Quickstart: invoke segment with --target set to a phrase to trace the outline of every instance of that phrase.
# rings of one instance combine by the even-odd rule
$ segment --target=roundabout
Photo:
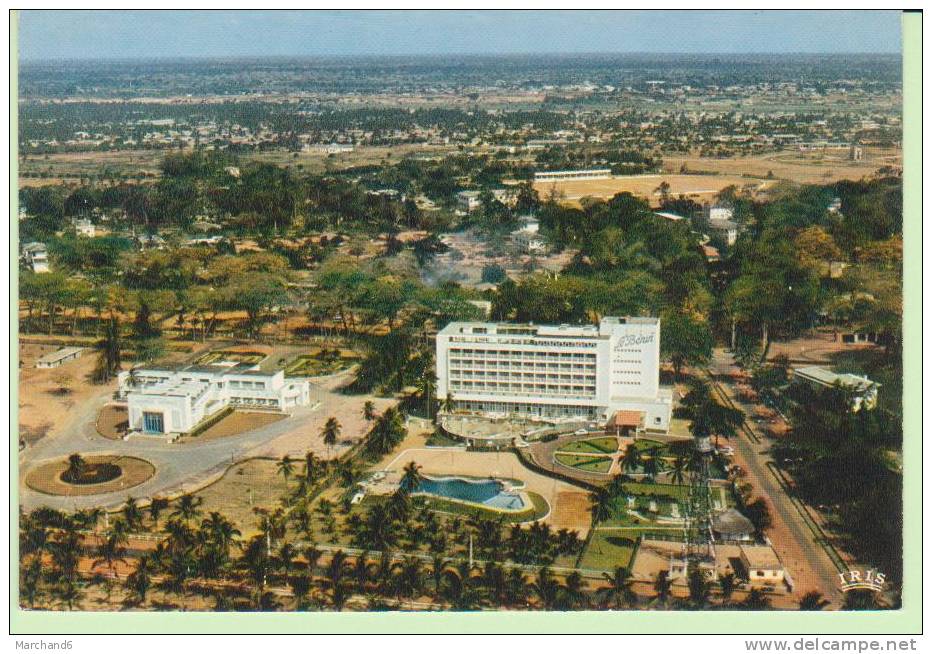
[[[136,457],[112,455],[92,455],[86,456],[72,455],[67,458],[49,461],[39,465],[30,471],[25,478],[25,484],[34,490],[47,495],[64,496],[82,496],[102,494],[126,490],[139,485],[152,478],[155,473],[155,468],[150,462]]]

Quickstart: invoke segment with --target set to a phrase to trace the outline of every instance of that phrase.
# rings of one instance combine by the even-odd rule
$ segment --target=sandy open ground
[[[775,179],[803,183],[829,183],[843,179],[855,180],[871,175],[883,166],[902,167],[902,154],[900,150],[891,148],[865,148],[863,161],[850,161],[847,150],[829,150],[814,152],[802,152],[791,150],[761,155],[720,159],[702,158],[694,155],[664,154],[664,172],[669,173],[679,172],[684,164],[693,172],[739,175],[764,178],[771,172]]]
[[[772,182],[765,180],[742,177],[738,175],[685,175],[664,173],[660,174],[618,176],[608,179],[577,180],[535,183],[534,187],[542,198],[549,197],[553,188],[567,203],[576,204],[584,197],[607,199],[619,193],[628,192],[647,200],[654,206],[660,202],[659,185],[663,182],[670,184],[669,193],[673,198],[684,194],[699,202],[708,202],[724,188],[732,185],[740,187],[748,185],[756,191],[765,190]]]
[[[457,474],[476,477],[494,477],[524,480],[526,490],[540,494],[550,504],[551,512],[542,520],[556,529],[564,528],[578,531],[583,538],[589,532],[590,520],[588,493],[580,488],[533,472],[524,467],[513,453],[505,452],[470,452],[458,449],[412,448],[399,453],[384,469],[394,471],[400,470],[412,460],[422,467],[422,472],[426,474],[447,475]]]

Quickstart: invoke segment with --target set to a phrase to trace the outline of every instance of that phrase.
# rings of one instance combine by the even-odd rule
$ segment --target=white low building
[[[481,207],[480,191],[468,190],[466,191],[461,191],[456,194],[457,204],[457,208],[462,211],[469,213]]]
[[[793,378],[815,387],[840,389],[848,395],[851,411],[856,412],[863,408],[871,411],[877,406],[878,394],[880,384],[865,377],[847,373],[841,374],[816,366],[810,366],[794,369]]]
[[[611,169],[605,168],[599,169],[572,170],[552,171],[543,171],[534,173],[534,181],[539,182],[581,180],[588,179],[596,180],[611,179],[612,175]]]
[[[511,234],[513,241],[526,253],[532,254],[542,252],[546,249],[546,241],[539,232],[539,222],[535,219],[526,219],[520,228]]]
[[[46,273],[50,271],[47,246],[43,243],[37,242],[32,242],[22,245],[22,260],[34,273]]]
[[[36,368],[43,369],[54,368],[58,367],[67,362],[79,358],[85,349],[81,347],[65,347],[45,355],[36,360]]]
[[[307,380],[286,378],[283,371],[265,372],[247,364],[228,365],[141,366],[118,374],[119,396],[127,400],[129,430],[151,434],[175,434],[189,432],[201,422],[227,407],[281,411],[310,403],[310,385]]]
[[[453,322],[438,333],[436,360],[438,380],[438,397],[452,397],[453,410],[504,416],[511,414],[554,420],[577,418],[606,421],[620,411],[640,414],[642,429],[665,432],[669,429],[673,391],[659,387],[660,341],[660,321],[656,318],[604,318],[598,326],[543,325],[470,322]]]

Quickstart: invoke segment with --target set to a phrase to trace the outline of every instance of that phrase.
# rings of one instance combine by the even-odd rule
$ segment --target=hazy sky
[[[900,13],[896,11],[542,11],[472,11],[26,11],[21,14],[19,45],[22,59],[75,58],[131,58],[152,57],[370,55],[573,52],[659,52],[682,53],[804,52],[808,53],[875,52],[896,53],[900,51]]]

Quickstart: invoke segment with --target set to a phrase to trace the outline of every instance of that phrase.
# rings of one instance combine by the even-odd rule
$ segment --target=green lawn
[[[630,565],[637,538],[638,532],[624,532],[596,531],[589,540],[587,547],[580,561],[580,567],[585,569],[594,570],[612,571],[619,566],[626,567]]]
[[[564,465],[585,471],[596,472],[608,472],[611,466],[611,460],[609,457],[595,456],[583,456],[571,454],[557,453],[554,458],[560,463]]]
[[[560,452],[582,452],[611,454],[617,452],[617,440],[613,437],[598,438],[575,441],[567,444],[560,448]]]

